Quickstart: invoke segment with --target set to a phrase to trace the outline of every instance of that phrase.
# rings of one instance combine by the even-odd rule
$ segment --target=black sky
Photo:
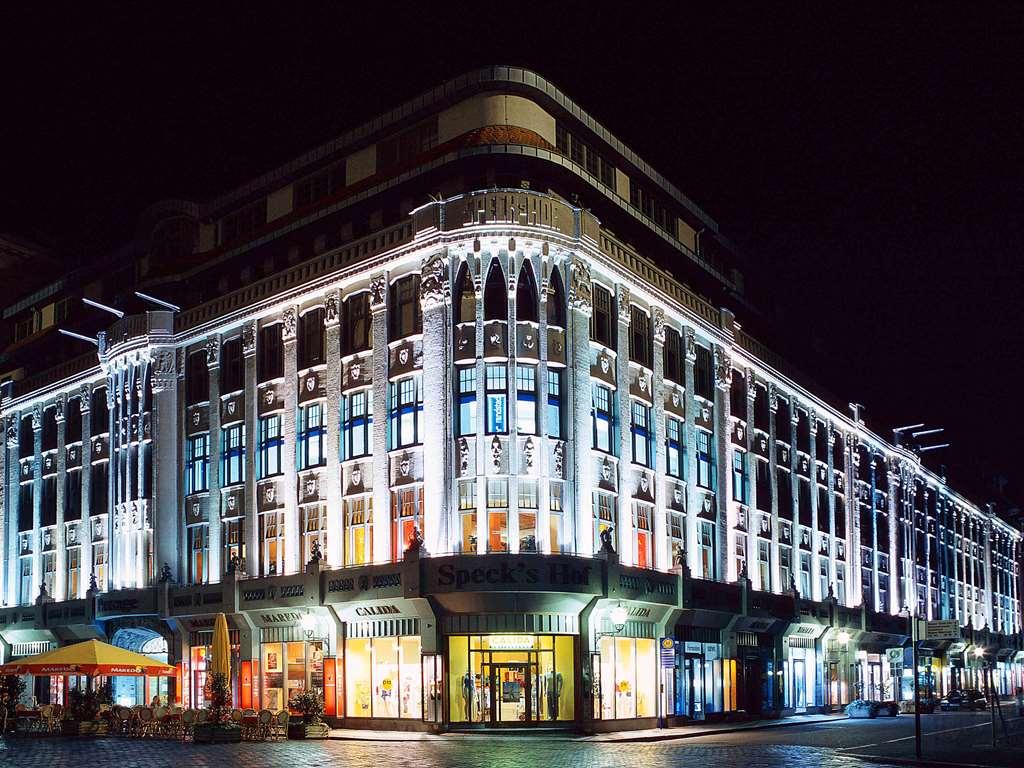
[[[1024,480],[1017,444],[1022,425],[1020,398],[1024,212],[1023,12],[1019,5],[958,6],[853,4],[822,16],[818,4],[761,9],[733,5],[713,13],[681,3],[631,4],[617,12],[598,4],[503,4],[490,13],[480,4],[372,3],[373,13],[359,14],[343,3],[221,5],[126,5],[104,13],[85,3],[23,12],[0,11],[4,81],[0,127],[0,230],[52,237],[70,259],[85,260],[131,237],[139,211],[162,197],[210,197],[462,71],[490,62],[526,66],[546,75],[712,215],[756,265],[747,278],[771,296],[787,330],[778,345],[841,397],[868,405],[869,424],[885,435],[895,424],[921,421],[945,427],[954,447],[928,461],[949,463],[951,480],[981,500],[987,475],[1002,473],[1020,498]]]

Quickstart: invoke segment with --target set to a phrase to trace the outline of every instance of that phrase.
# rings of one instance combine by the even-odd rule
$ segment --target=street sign
[[[886,652],[889,663],[896,665],[900,665],[903,663],[904,651],[902,647],[898,648],[889,648]]]
[[[670,638],[662,638],[660,642],[660,659],[662,668],[673,668],[675,665],[675,651],[676,643],[674,639]]]
[[[930,640],[959,640],[961,636],[959,622],[956,620],[932,620],[926,622],[925,639]]]

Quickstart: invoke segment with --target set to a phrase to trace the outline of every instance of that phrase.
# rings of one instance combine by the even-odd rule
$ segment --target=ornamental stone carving
[[[325,307],[324,318],[325,325],[333,325],[338,323],[339,319],[339,299],[337,291],[332,291],[325,296],[324,309]]]
[[[436,306],[444,302],[447,294],[446,262],[440,252],[436,252],[425,259],[421,267],[421,278],[420,285],[421,301],[423,308]]]
[[[592,284],[589,263],[581,259],[577,259],[572,262],[569,298],[570,306],[575,309],[586,312],[592,311]]]
[[[559,442],[555,445],[553,453],[554,473],[555,477],[561,478],[564,477],[564,459],[565,445],[563,442]]]
[[[31,418],[32,429],[36,431],[40,430],[42,427],[42,405],[37,403],[33,407]]]
[[[80,412],[84,414],[89,412],[91,405],[91,389],[90,385],[86,383],[79,386]]]
[[[282,314],[282,339],[289,340],[296,338],[297,320],[297,315],[294,307],[288,307]]]
[[[716,384],[719,388],[728,389],[732,382],[732,370],[731,359],[725,348],[715,345],[714,350],[715,376]]]
[[[220,347],[219,340],[215,338],[207,341],[205,347],[206,360],[208,367],[215,367],[219,366],[219,357]]]
[[[535,449],[532,437],[527,437],[523,446],[523,456],[525,468],[530,470],[534,465],[534,453]]]
[[[755,380],[755,375],[753,369],[748,367],[745,371],[745,379],[747,386],[747,399],[752,402],[756,399],[757,392]]]
[[[243,325],[241,337],[243,354],[249,355],[254,353],[256,348],[256,321],[251,321]]]
[[[685,344],[685,349],[686,359],[692,362],[696,360],[696,342],[694,329],[688,327],[684,328]]]
[[[654,339],[656,343],[664,343],[666,336],[666,322],[664,310],[657,305],[652,308],[652,322]]]
[[[493,466],[495,471],[500,471],[503,452],[502,442],[496,434],[491,442],[491,457]]]
[[[65,418],[66,397],[64,394],[60,394],[54,401],[55,411],[55,417],[57,422],[63,422]]]
[[[625,285],[620,285],[618,290],[617,303],[619,314],[619,321],[629,322],[631,317],[630,306],[630,302],[631,298],[630,291]]]
[[[461,437],[458,444],[459,448],[460,475],[464,475],[468,472],[469,466],[469,447],[468,442],[465,437]]]
[[[13,447],[17,446],[18,440],[18,424],[16,416],[11,416],[8,420],[6,434],[8,446]]]
[[[371,310],[377,310],[382,309],[386,306],[387,292],[387,274],[378,274],[371,279],[370,288],[370,302]]]

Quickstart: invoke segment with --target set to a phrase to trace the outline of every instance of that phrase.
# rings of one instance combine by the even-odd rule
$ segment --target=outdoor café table
[[[244,734],[250,734],[255,735],[257,729],[259,725],[259,716],[258,715],[244,716],[242,717],[241,722],[242,730]]]
[[[16,712],[16,718],[25,720],[25,730],[35,730],[39,727],[41,720],[41,709],[24,709]]]

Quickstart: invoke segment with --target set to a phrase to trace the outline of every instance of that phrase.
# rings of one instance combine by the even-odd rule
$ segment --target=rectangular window
[[[419,531],[422,535],[422,487],[412,487],[392,491],[391,495],[392,513],[392,560],[397,561],[401,559],[413,540],[414,532]]]
[[[772,499],[771,500],[770,466],[768,461],[756,457],[754,458],[755,466],[756,508],[761,511],[770,512]]]
[[[392,341],[416,334],[422,333],[422,317],[419,296],[419,287],[420,279],[418,275],[414,275],[397,280],[391,287],[389,309],[390,337]]]
[[[520,478],[518,486],[519,548],[521,552],[538,552],[537,533],[538,495],[537,481]]]
[[[93,543],[93,573],[95,574],[98,587],[102,591],[106,591],[106,581],[108,556],[107,541]]]
[[[189,578],[191,584],[204,584],[208,582],[209,539],[207,523],[188,528],[189,556]]]
[[[598,553],[601,549],[601,534],[604,530],[617,528],[616,509],[616,499],[612,494],[596,491],[593,494],[594,534],[594,551]]]
[[[592,293],[592,305],[593,309],[591,321],[591,339],[609,348],[615,349],[615,325],[613,321],[612,304],[612,298],[610,292],[595,283]]]
[[[488,364],[486,368],[486,432],[490,434],[507,432],[506,416],[507,412],[507,370],[504,364]]]
[[[666,510],[666,529],[669,545],[669,553],[673,566],[685,562],[684,539],[684,517],[681,512],[673,510]]]
[[[237,559],[237,564],[244,567],[245,551],[245,546],[243,533],[244,523],[242,518],[224,520],[222,524],[222,541],[223,553],[221,567],[226,574],[233,568],[232,561]]]
[[[259,383],[266,382],[283,377],[283,356],[282,327],[280,323],[261,327],[259,334],[257,361]]]
[[[42,584],[45,586],[47,594],[53,596],[56,576],[56,552],[44,552],[42,555]]]
[[[24,605],[31,605],[33,600],[32,589],[32,556],[24,556],[19,559],[19,571],[20,575],[19,586],[19,604]]]
[[[694,388],[695,394],[709,401],[714,401],[714,375],[711,350],[698,344],[696,348],[696,356],[694,372],[695,376]]]
[[[209,434],[205,433],[200,435],[192,436],[187,439],[186,454],[186,475],[185,479],[186,495],[208,490]]]
[[[109,462],[103,461],[91,465],[89,510],[92,517],[107,513],[109,490]],[[21,505],[18,509],[25,509]]]
[[[509,505],[508,488],[508,480],[504,478],[489,478],[486,483],[487,493],[487,548],[489,552],[499,552],[508,551],[508,509]]]
[[[244,389],[244,361],[241,338],[236,337],[225,342],[222,347],[220,366],[220,373],[221,395],[237,392]]]
[[[552,481],[549,485],[549,520],[550,552],[559,553],[563,548],[563,483],[559,481]]]
[[[763,540],[758,540],[758,565],[759,585],[760,591],[771,591],[770,546],[770,542]]]
[[[373,559],[372,536],[372,496],[367,496],[345,499],[347,543],[345,555],[345,565],[360,565],[369,564]]]
[[[222,429],[221,434],[222,453],[221,458],[221,478],[222,486],[229,486],[245,482],[246,467],[245,456],[245,424],[236,424]]]
[[[476,371],[475,366],[458,367],[458,403],[457,436],[468,436],[476,434],[476,419],[477,405],[476,382]]]
[[[209,374],[205,351],[199,351],[189,354],[186,363],[186,405],[192,405],[207,401],[209,397]]]
[[[780,547],[779,553],[780,559],[780,590],[785,591],[792,590],[793,586],[792,564],[792,553],[790,547]]]
[[[537,400],[536,367],[531,365],[520,365],[516,366],[515,372],[516,382],[516,410],[517,430],[519,434],[533,435],[537,434]]]
[[[650,317],[647,313],[633,305],[630,311],[630,331],[629,356],[631,360],[647,368],[652,368],[652,345],[651,322]]]
[[[327,546],[326,537],[327,531],[326,508],[318,504],[314,504],[301,507],[302,555],[302,564],[308,563],[312,560],[314,553],[314,544],[318,545],[321,557],[325,557]]]
[[[672,417],[666,417],[666,472],[671,476],[682,479],[685,475],[685,454],[683,438],[683,425],[681,421]]]
[[[819,591],[820,599],[823,600],[828,596],[829,588],[829,570],[827,558],[822,557],[819,561]]]
[[[711,580],[715,578],[715,524],[707,520],[701,520],[699,533],[700,541],[700,556],[701,578]]]
[[[276,575],[283,571],[284,553],[284,523],[282,510],[264,513],[259,516],[259,529],[261,552],[261,565],[263,575],[268,576]]]
[[[301,370],[325,363],[325,341],[324,310],[321,306],[306,312],[299,318],[298,333],[297,367]]]
[[[369,302],[370,293],[362,292],[346,299],[344,303],[344,315],[342,329],[342,354],[349,355],[368,350],[372,348],[372,326]]]
[[[714,456],[712,449],[712,434],[705,430],[697,428],[696,433],[697,483],[701,487],[707,489],[714,489],[716,482]]]
[[[649,468],[652,464],[653,454],[652,445],[653,439],[650,422],[650,407],[638,401],[631,401],[631,425],[633,457],[633,462]]]
[[[423,405],[421,380],[418,375],[390,382],[390,427],[391,449],[401,448],[419,444],[421,440],[419,432],[420,417]]]
[[[460,551],[464,553],[476,553],[478,540],[477,525],[477,511],[476,480],[468,480],[459,482]]]
[[[546,427],[548,436],[559,439],[563,437],[562,392],[562,386],[563,372],[559,369],[547,368],[547,422]]]
[[[298,439],[299,469],[304,469],[323,465],[327,462],[324,450],[325,425],[324,420],[324,406],[320,403],[313,403],[299,409]]]
[[[733,500],[742,504],[748,504],[748,499],[746,465],[746,452],[737,449],[733,449],[732,472],[732,492]]]
[[[594,383],[592,387],[592,416],[593,448],[609,453],[611,452],[611,439],[614,418],[612,408],[612,397],[610,388]]]
[[[370,455],[372,451],[372,390],[363,390],[343,396],[343,431],[344,459],[349,460]]]
[[[810,599],[811,595],[811,558],[809,553],[800,553],[800,583],[799,587],[801,598]]]
[[[682,363],[683,359],[681,347],[681,339],[679,333],[671,327],[666,327],[663,357],[663,373],[665,378],[680,385],[685,385],[685,368]]]
[[[78,598],[81,581],[81,548],[77,546],[73,547],[68,547],[66,551],[66,567],[67,573],[66,577],[67,599],[71,600]]]
[[[652,547],[652,530],[653,506],[638,502],[633,502],[633,521],[636,538],[636,566],[642,568],[653,568]]]
[[[282,474],[281,457],[283,442],[281,416],[278,414],[259,418],[259,435],[257,457],[257,478],[261,479]]]

